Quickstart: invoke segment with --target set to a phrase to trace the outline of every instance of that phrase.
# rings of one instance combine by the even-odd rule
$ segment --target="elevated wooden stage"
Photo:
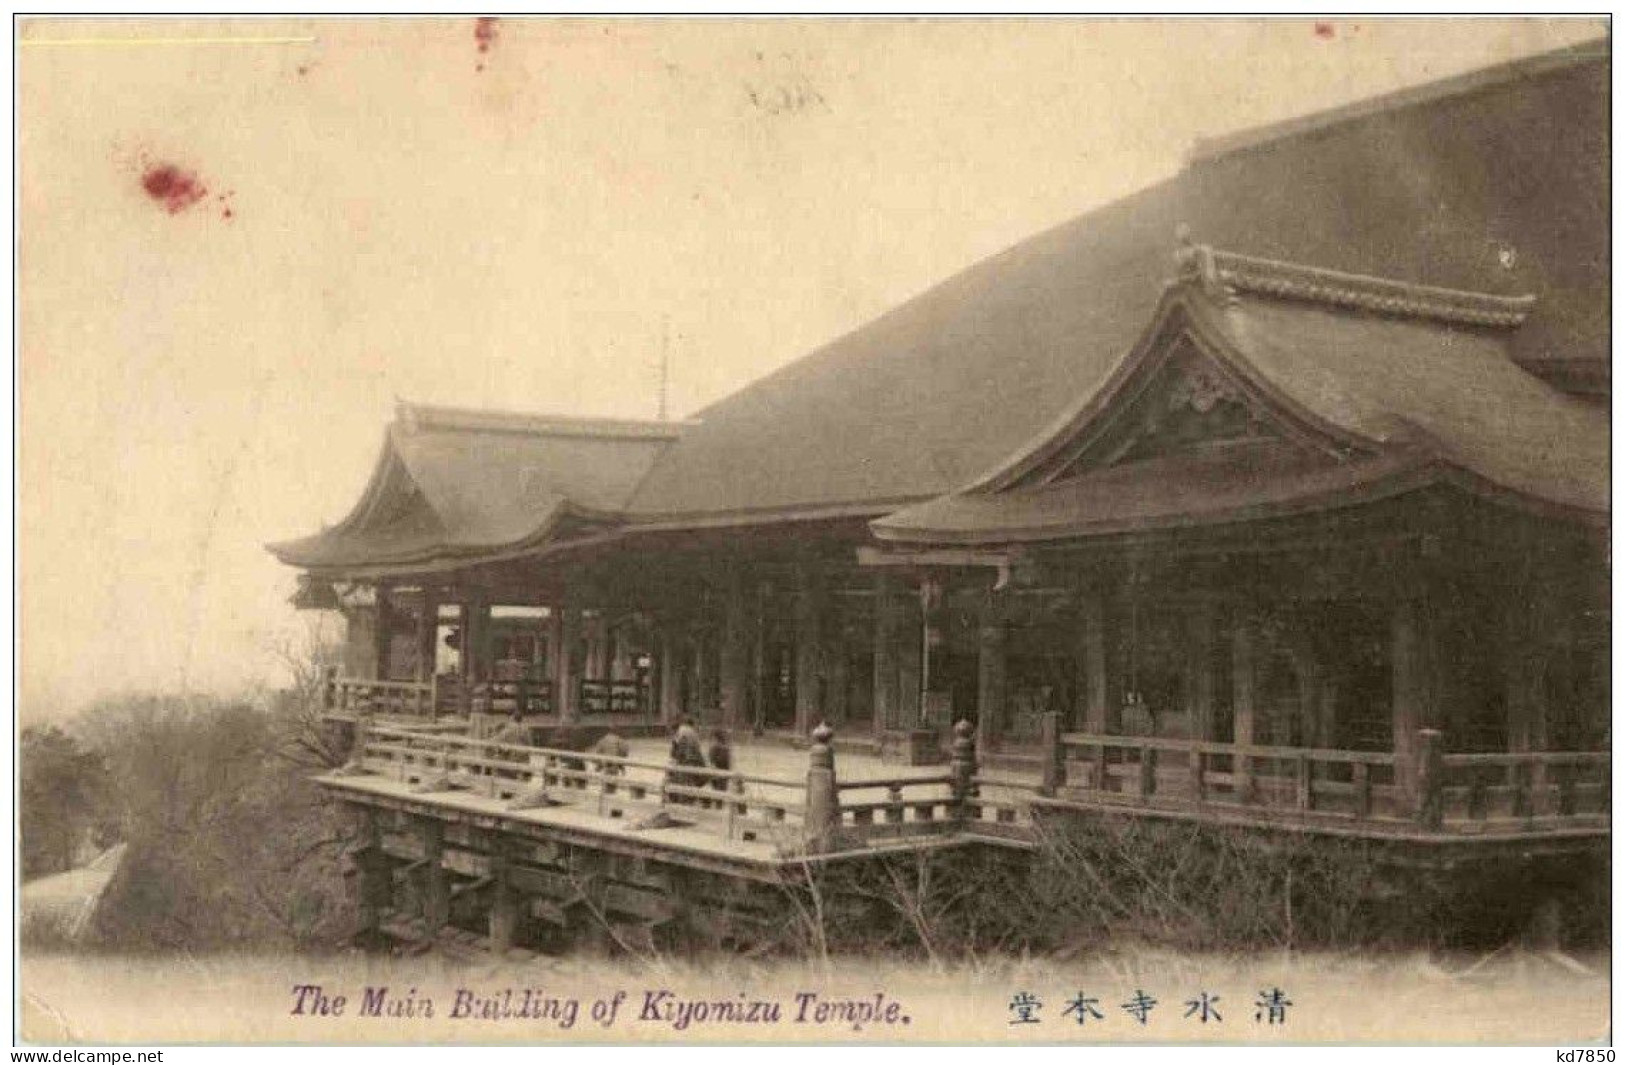
[[[1442,755],[1426,732],[1416,780],[1399,778],[1388,753],[1254,747],[1163,739],[1062,733],[1047,720],[1037,775],[980,768],[968,723],[956,727],[947,766],[891,767],[871,758],[846,758],[838,778],[831,730],[816,729],[805,755],[786,747],[742,747],[735,772],[668,765],[657,752],[630,758],[472,738],[454,721],[359,719],[350,764],[317,780],[359,818],[359,843],[355,850],[363,931],[419,941],[474,936],[496,951],[604,938],[653,944],[667,927],[710,928],[718,940],[745,942],[783,922],[787,893],[806,886],[819,868],[916,851],[985,846],[1030,850],[1052,818],[1143,817],[1199,822],[1265,832],[1373,840],[1404,860],[1430,862],[1561,854],[1607,847],[1610,825],[1609,754]],[[787,771],[800,758],[805,774]]]

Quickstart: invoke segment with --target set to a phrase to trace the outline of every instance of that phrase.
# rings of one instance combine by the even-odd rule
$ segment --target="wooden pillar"
[[[996,750],[1005,722],[1007,691],[1007,632],[1001,594],[990,591],[984,600],[979,621],[978,658],[978,744],[985,750]]]
[[[691,684],[683,711],[698,721],[708,721],[713,708],[710,704],[713,672],[715,659],[711,636],[701,633],[692,640]]]
[[[444,863],[444,823],[434,818],[425,818],[420,823],[420,837],[423,855],[422,880],[423,918],[427,937],[432,938],[449,921],[449,882]]]
[[[1532,586],[1525,595],[1508,604],[1502,644],[1506,670],[1506,696],[1508,749],[1511,754],[1548,750],[1548,705],[1543,673],[1550,618],[1543,610],[1544,590]],[[1550,813],[1547,772],[1543,764],[1533,763],[1521,774],[1514,768],[1514,778],[1508,781],[1515,788],[1514,813],[1523,816]]]
[[[1205,740],[1213,739],[1216,680],[1213,669],[1216,623],[1214,604],[1203,602],[1195,605],[1189,615],[1182,682],[1184,700],[1188,714],[1191,738]]]
[[[1213,667],[1216,623],[1214,603],[1204,601],[1195,605],[1189,616],[1182,684],[1190,737],[1193,741],[1189,759],[1188,772],[1192,791],[1199,801],[1205,790],[1204,772],[1204,755],[1197,744],[1213,739],[1216,680]]]
[[[820,708],[823,712],[819,717],[832,723],[845,723],[850,716],[851,677],[851,665],[848,646],[843,632],[838,625],[826,647],[828,677],[824,694],[824,705]]]
[[[416,679],[421,682],[433,679],[436,673],[436,661],[438,650],[439,602],[437,590],[426,586],[421,589],[420,612],[417,621],[417,646]]]
[[[1418,798],[1414,790],[1419,767],[1418,732],[1434,722],[1430,626],[1426,603],[1415,598],[1396,603],[1391,616],[1392,724],[1396,781],[1413,802]]]
[[[772,591],[764,584],[752,582],[747,590],[746,601],[750,646],[750,665],[747,701],[752,729],[758,736],[765,727],[767,696],[769,685],[766,639],[767,635],[767,597]]]
[[[473,604],[471,598],[466,598],[459,604],[458,637],[457,647],[459,662],[459,669],[467,690],[466,684],[474,679],[472,647],[472,624]]]
[[[390,589],[388,585],[378,585],[375,589],[374,628],[374,680],[389,680],[391,638],[393,634],[393,613],[390,602]]]
[[[897,659],[897,677],[892,728],[913,728],[919,725],[921,714],[923,652],[925,635],[923,617],[919,607],[919,595],[915,594],[900,598],[898,605]]]
[[[1096,590],[1088,589],[1083,593],[1080,615],[1080,639],[1082,644],[1084,707],[1084,731],[1093,734],[1107,734],[1115,725],[1114,708],[1110,706],[1106,625],[1104,598]]]
[[[682,715],[681,664],[679,660],[681,642],[674,628],[669,622],[662,627],[660,634],[659,659],[659,712],[661,723],[672,724]]]
[[[724,585],[724,614],[722,640],[719,657],[721,723],[725,728],[736,729],[750,720],[749,692],[750,648],[751,633],[744,584],[744,575],[736,564],[729,568]]]
[[[1257,631],[1255,618],[1243,608],[1237,612],[1232,637],[1232,682],[1233,742],[1240,747],[1251,746],[1255,740]],[[1233,767],[1235,796],[1238,802],[1250,802],[1252,797],[1252,763],[1250,757],[1236,754]]]
[[[483,594],[471,593],[463,608],[463,662],[465,678],[472,681],[484,681],[490,678],[490,604]]]
[[[898,673],[898,647],[900,635],[900,606],[896,578],[889,574],[877,571],[874,578],[873,673],[873,731],[878,736],[892,726],[896,720]]]
[[[581,619],[579,609],[567,599],[553,608],[552,634],[557,653],[553,664],[553,712],[562,721],[572,721],[578,716],[578,692],[572,663],[578,639]]]
[[[798,735],[805,734],[820,717],[820,706],[823,701],[821,669],[822,663],[822,576],[811,564],[805,564],[798,569],[795,606],[795,730]]]
[[[1066,784],[1066,752],[1061,739],[1063,732],[1061,716],[1058,712],[1048,712],[1043,715],[1041,723],[1041,740],[1043,756],[1039,794],[1052,797]]]

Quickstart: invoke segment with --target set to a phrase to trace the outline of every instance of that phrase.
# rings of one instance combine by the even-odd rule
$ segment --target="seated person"
[[[591,745],[587,752],[589,753],[624,759],[630,756],[630,747],[626,740],[612,730],[607,732]],[[625,766],[617,762],[599,762],[597,768],[605,775],[624,775]]]
[[[683,717],[679,722],[673,736],[670,755],[670,760],[674,766],[704,767],[706,763],[699,736],[689,718]],[[694,788],[704,786],[704,775],[668,770],[667,780],[669,785],[686,788]],[[694,797],[686,795],[672,795],[669,800],[675,804],[690,804],[696,801]]]

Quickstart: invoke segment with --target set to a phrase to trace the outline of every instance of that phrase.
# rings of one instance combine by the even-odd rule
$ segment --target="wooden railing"
[[[372,775],[401,783],[420,795],[461,792],[501,801],[512,811],[571,805],[629,825],[649,820],[649,827],[695,827],[719,833],[726,841],[799,840],[805,805],[805,782],[700,767],[680,766],[596,753],[536,747],[373,725],[364,725],[344,776]],[[650,819],[662,811],[669,816],[665,825]]]
[[[1111,736],[1071,733],[1059,737],[1059,756],[1046,759],[1044,789],[1052,792],[1063,786],[1130,802],[1294,810],[1344,816],[1354,820],[1405,816],[1404,795],[1395,778],[1395,756],[1387,752],[1363,752],[1236,744],[1168,738]]]
[[[1439,756],[1437,816],[1441,825],[1467,827],[1507,822],[1596,821],[1608,818],[1611,804],[1611,755],[1606,752],[1520,752],[1477,754],[1447,754]]]
[[[1030,841],[1035,802],[1150,809],[1259,823],[1359,826],[1373,834],[1533,832],[1608,826],[1610,755],[1595,753],[1443,754],[1438,732],[1422,730],[1412,762],[1392,754],[1061,732],[1055,718],[1046,723],[1043,779],[1037,783],[978,772],[972,725],[957,723],[947,772],[838,780],[832,730],[823,724],[813,731],[805,780],[432,733],[420,728],[360,723],[353,761],[340,775],[370,775],[402,783],[419,795],[466,793],[501,802],[511,811],[567,806],[645,828],[693,828],[729,841],[772,844],[779,854],[824,854],[950,836]]]
[[[1057,714],[1045,721],[1041,794],[1107,804],[1253,815],[1269,820],[1288,818],[1334,822],[1399,822],[1429,830],[1469,830],[1472,826],[1511,828],[1564,827],[1557,822],[1594,823],[1608,814],[1609,753],[1442,754],[1442,737],[1436,730],[1421,730],[1416,737],[1414,761],[1405,764],[1393,753],[1223,743],[1201,740],[1059,732]]]
[[[373,680],[333,676],[328,680],[326,701],[328,709],[358,715],[389,714],[435,718],[437,710],[436,684],[433,680],[421,682]]]
[[[957,725],[953,760],[947,774],[836,781],[831,731],[824,725],[814,731],[805,781],[581,751],[538,747],[362,722],[350,763],[336,774],[345,777],[371,776],[403,785],[413,794],[451,800],[458,793],[499,801],[508,812],[566,806],[644,828],[695,828],[729,841],[770,843],[781,854],[844,852],[890,841],[962,833],[1016,837],[1026,822],[1027,786],[975,777],[974,744],[968,722]]]

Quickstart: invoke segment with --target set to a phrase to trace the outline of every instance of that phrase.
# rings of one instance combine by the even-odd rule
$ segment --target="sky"
[[[24,20],[18,70],[20,720],[52,719],[122,691],[234,693],[282,680],[280,648],[308,624],[287,603],[295,577],[262,547],[342,519],[361,493],[397,400],[591,416],[655,418],[663,351],[669,361],[669,416],[681,418],[1022,238],[1174,173],[1193,142],[1603,35],[1598,21],[1168,20],[269,20]]]

